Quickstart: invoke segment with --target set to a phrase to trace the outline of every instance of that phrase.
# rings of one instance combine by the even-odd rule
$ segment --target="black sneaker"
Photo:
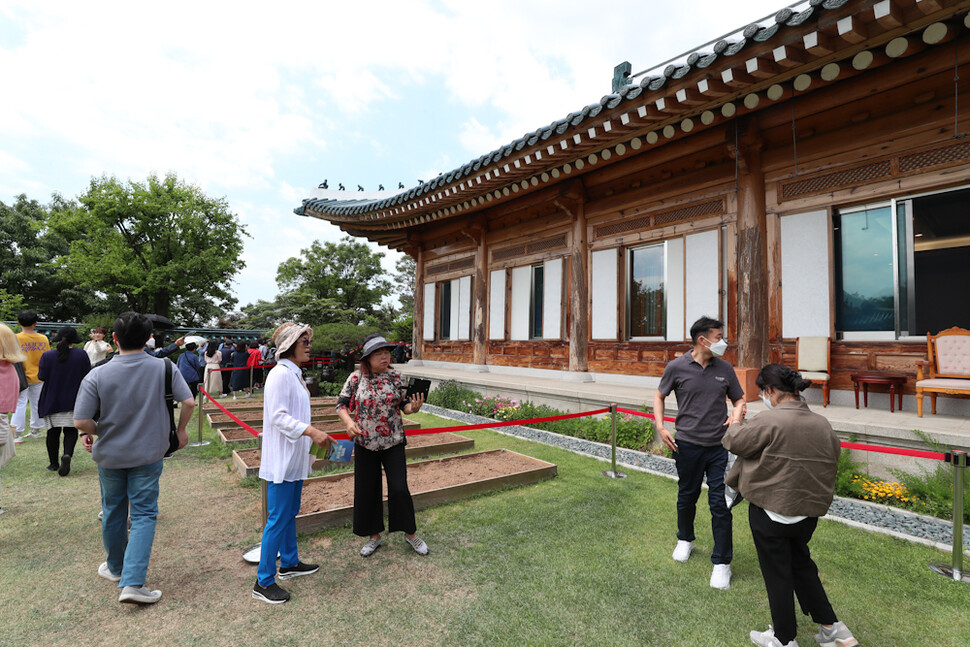
[[[71,466],[71,461],[72,455],[64,454],[61,459],[60,465],[58,470],[58,474],[63,477],[63,476],[67,476],[70,472]]]
[[[49,464],[46,469],[49,471],[58,471],[60,467],[56,464]]]
[[[300,576],[313,574],[319,570],[319,566],[316,564],[307,564],[300,561],[298,564],[292,567],[285,568],[281,567],[278,572],[278,579],[284,580]]]
[[[284,603],[290,599],[290,594],[274,582],[267,587],[260,586],[257,581],[253,587],[252,598],[272,604],[280,604]]]

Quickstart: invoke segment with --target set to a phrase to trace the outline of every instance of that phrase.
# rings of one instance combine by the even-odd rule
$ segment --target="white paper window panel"
[[[592,289],[591,338],[596,339],[617,339],[617,323],[619,309],[617,299],[617,276],[618,250],[614,249],[594,251],[591,255]]]
[[[470,339],[471,294],[471,276],[467,276],[457,279],[458,310],[457,315],[457,328],[452,328],[458,332],[454,336],[455,339],[466,340]]]
[[[511,303],[510,340],[529,340],[529,324],[532,269],[530,265],[511,269]]]
[[[717,229],[696,234],[685,236],[685,326],[688,331],[690,326],[702,316],[717,318],[719,314],[720,296],[719,292],[721,277],[719,269],[719,238]]]
[[[829,224],[827,211],[815,211],[781,217],[782,315],[782,337],[791,338],[802,336],[829,336],[831,325],[830,318],[829,247]]]
[[[460,338],[459,320],[460,318],[460,294],[459,279],[454,279],[450,281],[451,288],[450,311],[450,339],[455,340]]]
[[[423,328],[423,339],[428,340],[433,340],[435,331],[435,283],[424,283],[424,305]]]
[[[543,290],[543,338],[561,339],[562,305],[563,258],[557,258],[545,261],[544,265]]]
[[[684,319],[685,309],[684,242],[683,237],[666,240],[666,259],[665,276],[667,313],[666,311],[667,323],[666,328],[668,341],[682,341],[686,336]]]
[[[506,290],[506,270],[493,270],[490,275],[489,318],[489,339],[504,339],[505,331],[505,320],[506,306],[505,302]]]

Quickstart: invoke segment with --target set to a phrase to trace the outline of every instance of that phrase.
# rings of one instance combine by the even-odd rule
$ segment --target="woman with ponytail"
[[[762,369],[756,381],[767,410],[748,420],[730,425],[721,444],[739,457],[726,478],[726,484],[740,492],[749,502],[749,522],[767,592],[772,622],[767,631],[750,631],[752,643],[766,647],[797,647],[796,637],[797,625],[793,595],[797,595],[802,610],[820,625],[814,640],[824,647],[852,647],[858,643],[846,626],[838,620],[819,579],[817,566],[811,558],[808,544],[817,526],[818,518],[826,513],[833,499],[840,443],[827,419],[811,411],[798,394],[812,384],[789,367],[771,363]]]
[[[38,406],[38,414],[45,419],[47,430],[47,448],[49,459],[48,471],[57,471],[60,476],[69,475],[73,453],[78,437],[78,431],[73,425],[73,410],[81,382],[91,369],[90,358],[84,350],[72,346],[83,342],[75,328],[66,326],[59,330],[51,342],[56,348],[44,353],[40,359],[38,377],[44,383]],[[60,438],[63,432],[63,450],[59,460]]]

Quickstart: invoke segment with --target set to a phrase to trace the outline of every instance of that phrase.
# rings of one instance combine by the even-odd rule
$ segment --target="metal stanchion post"
[[[954,472],[953,477],[953,526],[952,565],[930,564],[930,568],[935,572],[957,581],[970,583],[970,574],[963,572],[963,523],[965,476],[967,464],[967,452],[955,450],[950,453]]]
[[[198,441],[189,443],[187,446],[193,447],[204,446],[210,444],[209,441],[203,440],[202,435],[203,419],[203,409],[204,397],[202,391],[200,387],[198,395],[197,415],[198,417]]]
[[[612,431],[611,438],[611,470],[603,470],[602,474],[610,478],[626,478],[627,474],[617,471],[616,466],[617,421],[616,419],[617,413],[617,403],[610,403],[610,411]]]

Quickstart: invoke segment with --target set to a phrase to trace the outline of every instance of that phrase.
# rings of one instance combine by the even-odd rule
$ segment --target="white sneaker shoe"
[[[122,579],[120,575],[116,575],[110,571],[107,562],[103,562],[98,569],[98,575],[107,580],[114,582],[118,582]]]
[[[712,573],[710,580],[710,586],[715,589],[726,590],[730,589],[732,573],[730,564],[715,564]]]
[[[405,536],[406,541],[408,542],[416,553],[422,556],[428,555],[429,549],[426,543],[421,538],[416,536],[412,539]]]
[[[369,539],[363,546],[360,551],[361,556],[366,557],[371,555],[381,546],[382,542],[382,538],[375,539]]]
[[[691,541],[678,540],[677,544],[673,552],[672,556],[674,560],[682,563],[687,562],[693,550],[693,542]]]
[[[794,639],[784,646],[774,634],[773,627],[769,626],[768,630],[763,632],[755,631],[749,632],[749,637],[754,644],[763,647],[798,647],[797,641]]]
[[[129,586],[124,586],[119,597],[119,602],[126,603],[149,604],[154,604],[161,598],[162,594],[160,590],[151,590],[144,586],[139,587]]]
[[[837,621],[831,628],[827,628],[821,625],[819,627],[819,633],[815,634],[814,638],[820,647],[854,647],[859,644],[849,629],[841,621]]]

